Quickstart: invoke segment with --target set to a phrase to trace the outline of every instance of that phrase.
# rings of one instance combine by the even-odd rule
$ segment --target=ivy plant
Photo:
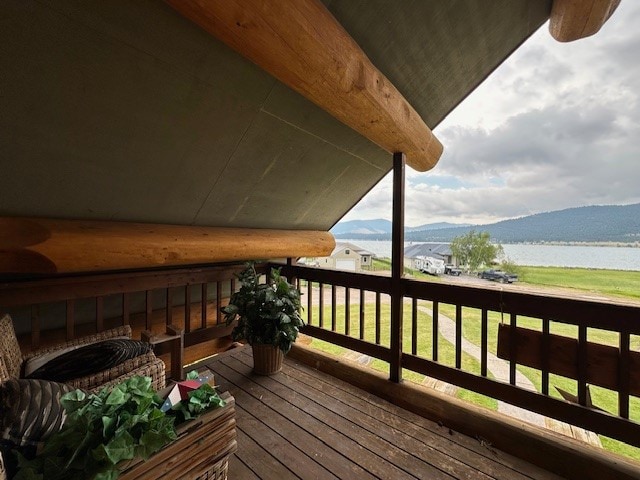
[[[48,439],[40,453],[34,459],[27,459],[18,453],[19,470],[13,480],[116,480],[119,475],[118,463],[137,457],[146,459],[176,438],[174,422],[180,422],[193,417],[208,408],[224,406],[224,402],[210,385],[204,384],[189,394],[189,399],[180,403],[166,414],[160,410],[162,401],[151,387],[151,378],[137,376],[126,380],[111,390],[104,389],[97,394],[87,394],[79,389],[66,394],[60,400],[67,414],[63,428]],[[191,372],[188,378],[197,378],[197,374]]]
[[[260,283],[260,278],[253,263],[248,263],[246,268],[238,275],[241,285],[240,290],[232,294],[229,304],[222,309],[226,322],[230,324],[237,319],[237,323],[232,332],[232,339],[237,340],[245,340],[250,344],[269,344],[278,347],[285,354],[290,350],[298,335],[300,327],[305,326],[300,314],[301,310],[300,293],[298,289],[287,281],[285,277],[281,276],[279,268],[272,268],[264,283]]]

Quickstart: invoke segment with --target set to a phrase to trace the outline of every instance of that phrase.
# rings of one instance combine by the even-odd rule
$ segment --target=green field
[[[640,272],[625,272],[598,270],[533,267],[520,267],[521,281],[532,284],[571,288],[596,295],[607,295],[635,299],[640,297]],[[418,355],[432,359],[432,334],[431,315],[418,310]],[[480,345],[480,310],[463,308],[463,336],[476,345]],[[598,387],[591,387],[592,400],[596,406],[613,413],[617,412],[617,393]],[[640,460],[640,449],[600,436],[605,448]],[[577,381],[550,374],[550,395],[560,398],[555,386],[575,394],[577,390]],[[458,397],[494,410],[498,407],[497,400],[458,388]],[[499,313],[489,312],[488,351],[495,354],[497,347],[497,328],[502,319]],[[439,334],[438,362],[454,367],[454,347]],[[588,341],[617,346],[618,342],[617,334],[596,329],[588,329]],[[366,303],[364,339],[373,342],[375,337],[375,305]],[[350,310],[350,336],[359,337],[359,323],[360,307],[353,295]],[[381,345],[389,346],[389,305],[382,305]],[[551,332],[562,336],[577,337],[577,327],[552,322]],[[541,374],[538,370],[518,365],[519,371],[529,378],[539,391],[541,387]],[[312,346],[336,355],[348,353],[344,348],[314,339]],[[479,361],[463,353],[463,370],[480,375]],[[518,326],[541,330],[541,320],[518,316]],[[411,328],[409,320],[404,321],[404,352],[411,352]],[[630,415],[633,420],[640,421],[640,399],[631,397]],[[344,332],[344,305],[338,305],[336,309],[337,332]],[[439,304],[441,314],[455,319],[455,306]],[[369,366],[388,373],[388,363],[374,359]],[[405,371],[404,378],[420,383],[425,376]],[[331,307],[325,305],[324,312],[325,327],[331,322]],[[632,336],[632,349],[640,352],[640,337]],[[318,325],[318,307],[314,307],[311,312],[313,325]],[[404,319],[412,319],[411,304],[405,304]],[[431,302],[420,301],[419,305],[431,312]]]
[[[522,266],[518,268],[521,282],[536,285],[558,287],[574,289],[583,292],[589,292],[593,294],[611,296],[617,298],[626,298],[636,300],[640,299],[640,271],[625,271],[577,268],[547,267],[538,267]]]

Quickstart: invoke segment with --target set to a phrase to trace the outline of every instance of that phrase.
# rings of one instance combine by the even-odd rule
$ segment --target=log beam
[[[435,166],[444,148],[415,110],[395,87],[371,62],[359,46],[319,0],[232,0],[204,2],[197,0],[165,0],[177,11],[339,120],[391,153],[404,152],[411,167],[419,171],[425,171]]]
[[[603,25],[608,20],[620,3],[620,0],[554,0],[550,17],[549,29],[551,34],[557,41],[564,42],[570,42],[593,35],[598,32]]]
[[[301,230],[250,229],[148,224],[119,222],[0,217],[0,274],[43,274],[105,271],[202,264],[260,259],[312,256],[329,256],[335,246],[335,240],[329,232]]]

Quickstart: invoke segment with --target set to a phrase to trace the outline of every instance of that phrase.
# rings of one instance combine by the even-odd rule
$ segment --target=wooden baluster
[[[620,332],[619,344],[620,352],[618,366],[618,415],[624,418],[629,418],[629,402],[630,380],[631,363],[630,348],[630,334],[627,332]]]
[[[455,333],[455,367],[459,369],[461,368],[462,358],[462,305],[456,305]]]
[[[587,334],[587,326],[580,325],[578,329],[578,373],[577,377],[578,395],[578,402],[583,406],[587,404],[587,377],[588,373],[587,369],[588,365]]]
[[[152,329],[152,323],[153,303],[153,299],[152,290],[146,290],[146,315],[145,320],[146,330],[151,331]]]
[[[439,329],[439,302],[433,300],[432,319],[432,357],[433,361],[438,362],[438,351]]]
[[[549,381],[550,359],[551,352],[550,343],[550,321],[547,319],[542,319],[542,331],[541,354],[542,363],[541,376],[541,390],[544,395],[549,395]]]
[[[344,314],[345,326],[345,332],[344,330],[345,335],[349,336],[350,334],[350,289],[347,287],[345,287],[345,310]]]
[[[509,371],[509,383],[512,385],[516,385],[516,377],[517,355],[517,315],[512,313],[510,316],[510,331],[511,341],[509,346],[510,350]]]
[[[324,327],[324,311],[323,313],[324,307],[324,284],[320,282],[319,287],[319,299],[318,297],[319,307],[318,315],[319,321],[319,327],[322,328]]]
[[[223,323],[222,316],[221,318],[222,298],[222,285],[220,281],[216,281],[216,322],[218,325],[222,323]]]
[[[165,317],[165,327],[173,325],[173,304],[172,293],[170,288],[166,288]]]
[[[381,341],[381,296],[380,292],[376,292],[375,299],[375,342],[378,346]]]
[[[185,287],[184,304],[184,327],[185,333],[191,333],[191,285],[187,284]]]
[[[122,324],[123,326],[131,324],[130,323],[130,294],[127,292],[122,294]]]
[[[365,291],[362,289],[360,289],[360,303],[359,308],[360,308],[359,331],[359,338],[364,341],[365,335]]]
[[[308,280],[307,281],[307,321],[311,326],[313,318],[312,309],[313,305],[312,298],[312,282]]]
[[[201,285],[201,328],[207,328],[207,305],[208,289],[208,285],[206,282]]]
[[[481,376],[486,377],[487,375],[488,341],[488,312],[486,309],[482,309],[481,316]]]
[[[337,291],[336,286],[335,284],[331,286],[332,290],[331,295],[332,293],[331,318],[331,330],[335,332],[337,328],[337,316],[336,309]]]
[[[416,298],[412,298],[412,317],[411,336],[412,344],[411,349],[412,355],[417,355],[418,333],[418,306]]]

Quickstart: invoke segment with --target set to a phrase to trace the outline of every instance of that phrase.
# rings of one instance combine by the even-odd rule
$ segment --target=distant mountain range
[[[349,235],[389,235],[389,239],[392,231],[392,222],[384,219],[376,219],[374,220],[355,220],[342,222],[338,222],[331,230],[336,238],[357,238]],[[450,228],[470,226],[470,224],[457,224],[445,222],[427,224],[414,227],[405,227],[405,232],[426,231],[446,228]]]
[[[472,230],[489,232],[494,241],[504,243],[571,242],[612,242],[627,243],[640,242],[640,203],[629,205],[587,206],[542,213],[485,225],[460,225],[445,223],[435,223],[405,229],[405,241],[436,241],[447,242]],[[336,238],[368,240],[391,240],[391,222],[384,220],[353,220],[346,222],[339,222],[331,231]]]

